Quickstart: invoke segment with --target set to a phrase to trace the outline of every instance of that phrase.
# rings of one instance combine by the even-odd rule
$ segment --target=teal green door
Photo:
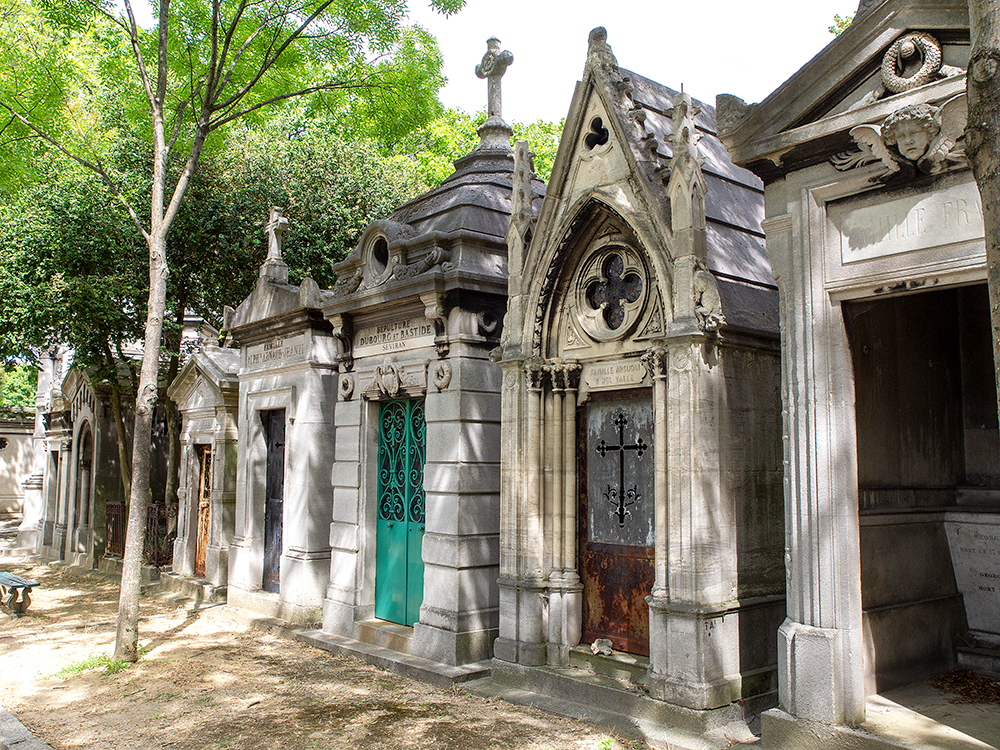
[[[376,553],[375,612],[378,618],[410,626],[418,620],[423,590],[422,540],[425,526],[425,499],[423,487],[426,430],[423,399],[382,402],[379,407],[378,502]]]

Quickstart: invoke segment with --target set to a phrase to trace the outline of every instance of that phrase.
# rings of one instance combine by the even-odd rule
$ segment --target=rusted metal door
[[[206,552],[209,536],[210,511],[212,450],[210,446],[201,446],[200,451],[200,466],[198,490],[197,532],[194,570],[196,576],[205,576]]]
[[[616,650],[643,655],[649,654],[648,605],[644,598],[651,592],[653,582],[654,506],[653,481],[654,477],[652,401],[649,395],[624,398],[619,394],[596,394],[585,407],[580,424],[580,472],[580,569],[584,590],[583,613],[583,642],[592,642],[599,638],[608,638]]]
[[[263,572],[262,587],[265,591],[278,593],[280,582],[280,558],[282,550],[283,496],[285,428],[285,409],[261,412],[266,438],[266,463]]]

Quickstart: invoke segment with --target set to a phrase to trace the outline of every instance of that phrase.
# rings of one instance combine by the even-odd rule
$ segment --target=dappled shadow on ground
[[[112,595],[103,581],[46,578],[51,590],[60,592],[59,601],[41,602],[32,627],[22,627],[30,619],[0,633],[0,655],[18,653],[0,686],[0,702],[55,749],[85,748],[89,750],[231,748],[332,748],[470,750],[501,748],[508,750],[646,748],[641,742],[614,739],[586,724],[454,690],[441,690],[377,669],[349,657],[340,657],[248,628],[246,623],[217,608],[199,612],[171,611],[162,602],[152,602],[140,631],[146,649],[141,662],[113,675],[98,668],[59,678],[51,675],[94,654],[111,654],[114,637],[114,605],[95,605]],[[102,624],[88,624],[78,611],[90,603],[89,618]],[[37,580],[50,574],[33,572]]]

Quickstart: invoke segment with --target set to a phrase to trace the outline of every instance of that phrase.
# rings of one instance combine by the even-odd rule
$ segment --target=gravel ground
[[[0,614],[0,703],[38,737],[56,749],[87,748],[92,750],[230,748],[372,749],[431,748],[438,750],[646,750],[645,742],[615,737],[584,723],[469,694],[460,689],[442,690],[372,667],[356,659],[335,656],[294,641],[251,629],[247,622],[218,607],[191,612],[151,597],[143,597],[140,631],[143,655],[139,662],[121,669],[107,658],[113,653],[118,584],[16,558],[3,558],[0,569],[39,581],[27,617],[11,620]]]

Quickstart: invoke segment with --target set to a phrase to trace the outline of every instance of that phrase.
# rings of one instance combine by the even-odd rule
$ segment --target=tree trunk
[[[120,474],[126,500],[131,497],[131,459],[128,448],[127,437],[123,417],[121,397],[121,388],[114,374],[110,380],[112,411],[116,429],[119,460]]]
[[[115,655],[115,659],[135,662],[138,658],[138,612],[147,509],[150,503],[151,429],[158,392],[158,370],[168,271],[166,260],[166,229],[158,226],[148,239],[150,259],[149,278],[150,284],[144,347],[136,405],[132,460],[132,481],[122,573]]]
[[[966,135],[966,150],[980,191],[984,222],[995,371],[1000,399],[1000,149],[997,144],[1000,140],[1000,0],[969,0],[970,31],[972,43],[967,82],[969,108]]]

